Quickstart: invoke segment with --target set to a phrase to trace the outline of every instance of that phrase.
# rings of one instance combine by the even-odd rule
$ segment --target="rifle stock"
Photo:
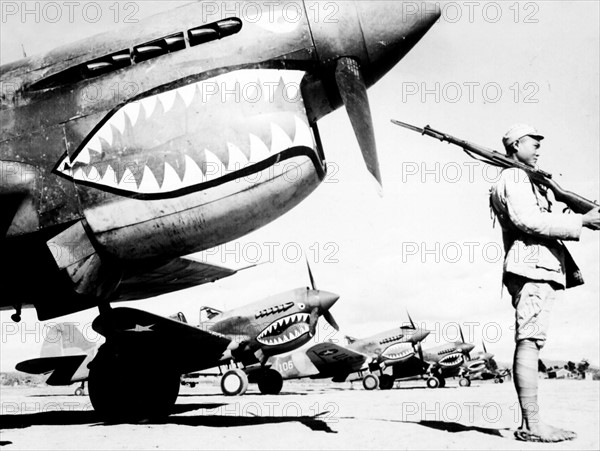
[[[564,189],[552,179],[552,175],[544,171],[531,167],[507,157],[507,156],[498,152],[452,136],[434,129],[428,126],[421,128],[392,119],[392,123],[409,129],[442,141],[459,146],[472,157],[475,154],[482,157],[483,161],[492,165],[504,168],[518,168],[524,170],[534,182],[538,183],[546,187],[552,191],[557,201],[565,203],[570,209],[576,213],[584,214],[592,210],[600,207],[598,204],[575,193]]]

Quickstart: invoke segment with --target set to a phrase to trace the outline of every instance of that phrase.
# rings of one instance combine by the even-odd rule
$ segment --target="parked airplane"
[[[466,387],[470,386],[472,380],[489,380],[493,379],[495,383],[503,383],[505,377],[509,376],[511,370],[505,369],[499,369],[493,359],[494,355],[488,352],[486,348],[485,342],[482,342],[483,352],[478,352],[471,356],[469,360],[464,362],[463,366],[459,374],[459,385]]]
[[[290,353],[282,354],[269,359],[267,363],[273,372],[280,374],[282,379],[313,378],[332,378],[332,382],[343,382],[352,378],[353,373],[357,373],[357,378],[362,378],[364,387],[371,390],[381,384],[394,383],[387,375],[377,376],[375,372],[380,372],[385,366],[406,360],[415,353],[415,347],[428,335],[429,331],[408,326],[402,326],[362,339],[357,339],[346,336],[346,343],[340,344],[330,341],[319,343],[306,348],[306,346]],[[271,387],[262,387],[259,382],[261,393],[279,393],[282,387],[282,382]]]
[[[59,341],[51,333],[43,345],[41,358],[20,362],[15,369],[28,373],[39,374],[52,373],[46,382],[50,385],[69,385],[75,382],[89,380],[90,399],[95,409],[103,413],[110,413],[112,407],[102,390],[107,389],[123,395],[128,390],[139,394],[138,401],[143,409],[155,409],[155,404],[167,409],[176,399],[181,375],[231,363],[253,366],[253,378],[262,385],[270,383],[271,372],[266,364],[271,356],[290,351],[308,342],[314,335],[318,317],[322,316],[337,327],[329,310],[340,296],[312,287],[292,290],[225,312],[206,307],[201,308],[207,319],[196,326],[190,326],[182,313],[167,318],[130,308],[116,308],[107,315],[101,314],[93,323],[93,329],[105,337],[112,346],[119,346],[107,356],[103,345],[98,352],[95,345],[86,341],[74,324],[58,327]],[[154,362],[151,369],[172,378],[165,378],[166,392],[153,386],[153,396],[149,396],[139,378],[135,384],[122,384],[120,369],[132,370],[136,363],[127,356],[139,351]],[[248,378],[242,369],[233,369],[223,375],[221,385],[224,395],[244,394],[248,386]],[[116,374],[93,370],[103,358],[113,358]]]
[[[422,344],[418,342],[417,349],[417,354],[400,362],[389,365],[384,369],[384,373],[392,377],[392,384],[386,384],[380,388],[391,388],[393,381],[400,379],[407,379],[417,377],[426,378],[428,388],[445,387],[445,378],[459,375],[465,362],[469,360],[470,352],[475,346],[465,342],[461,328],[461,340],[451,343],[447,343],[425,350],[422,349]]]
[[[85,383],[89,375],[88,364],[94,359],[101,342],[92,342],[87,339],[75,323],[58,323],[50,327],[46,333],[39,358],[21,362],[16,365],[16,370],[32,374],[50,374],[45,383],[52,386],[69,385],[78,382],[82,383],[75,391],[75,395],[84,395]]]
[[[92,399],[102,399],[102,410],[123,413],[136,407],[144,392],[171,399],[176,372],[154,358],[147,331],[137,331],[138,345],[130,348],[119,343],[123,335],[105,326],[121,320],[124,312],[111,314],[111,302],[144,299],[227,277],[236,272],[181,257],[232,241],[276,219],[307,197],[325,179],[326,165],[317,125],[319,119],[345,104],[369,172],[381,182],[367,90],[411,50],[440,16],[439,6],[411,2],[410,14],[404,2],[339,2],[335,20],[319,20],[307,13],[294,22],[285,19],[286,2],[255,3],[260,9],[251,17],[231,17],[241,3],[223,1],[218,8],[206,8],[206,2],[196,2],[107,33],[0,67],[0,149],[1,181],[0,244],[3,293],[0,308],[15,309],[13,320],[20,321],[21,308],[34,306],[41,321],[98,306],[107,338],[91,369],[89,389]],[[138,390],[112,390],[119,381],[126,381],[141,371],[147,375]],[[305,13],[319,8],[319,2],[306,0],[294,4]],[[123,348],[131,351],[126,365],[121,362]]]

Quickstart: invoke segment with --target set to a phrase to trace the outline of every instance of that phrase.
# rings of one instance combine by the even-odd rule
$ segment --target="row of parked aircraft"
[[[166,414],[176,401],[181,375],[231,359],[260,366],[251,379],[270,380],[273,373],[265,370],[269,358],[309,339],[319,316],[325,316],[338,296],[305,288],[249,307],[237,318],[226,312],[214,316],[206,328],[128,308],[113,308],[114,302],[141,300],[189,288],[234,275],[237,271],[196,261],[185,257],[233,241],[277,219],[309,196],[325,178],[328,166],[317,126],[320,119],[344,105],[368,170],[381,187],[381,178],[367,88],[375,84],[411,50],[441,16],[438,4],[393,1],[338,2],[335,20],[321,20],[308,12],[319,10],[319,1],[301,0],[293,2],[303,14],[292,22],[286,17],[287,2],[257,2],[252,17],[238,14],[240,2],[224,1],[218,5],[197,1],[109,32],[0,66],[0,261],[1,309],[14,310],[12,320],[20,322],[22,308],[35,307],[39,321],[49,320],[96,307],[100,313],[92,327],[107,339],[87,365],[90,400],[95,410],[105,417]],[[90,356],[82,355],[68,359],[70,370],[56,369],[49,381],[63,381]],[[245,376],[235,371],[224,374],[224,386],[243,384]],[[55,364],[50,356],[28,368],[40,372]],[[126,382],[140,373],[146,376],[133,386]],[[114,96],[114,86],[131,87]]]
[[[416,326],[409,314],[410,323],[361,339],[342,334],[315,344],[318,318],[323,317],[338,333],[340,329],[329,310],[340,296],[317,289],[309,266],[312,288],[298,288],[225,312],[209,307],[200,307],[202,322],[196,326],[190,325],[182,312],[167,318],[129,308],[118,308],[113,311],[110,326],[102,315],[94,321],[93,328],[107,338],[118,333],[133,347],[138,340],[151,340],[155,345],[168,348],[175,354],[184,353],[188,361],[186,369],[195,372],[219,367],[222,394],[232,396],[245,394],[249,383],[256,383],[262,394],[280,394],[284,380],[304,378],[327,379],[337,382],[361,380],[365,389],[391,389],[395,381],[416,377],[425,379],[429,388],[444,387],[447,377],[459,377],[460,386],[469,386],[473,378],[501,380],[508,374],[497,370],[492,364],[493,355],[485,350],[471,356],[474,345],[465,342],[461,329],[461,340],[426,349],[421,345],[431,331]],[[50,385],[67,385],[82,382],[75,394],[81,394],[86,380],[91,387],[96,382],[90,375],[100,344],[88,341],[74,323],[62,323],[55,326],[45,338],[40,358],[19,362],[17,370],[34,374],[52,373],[46,382]],[[189,381],[201,374],[194,373],[183,376]],[[123,385],[116,382],[113,390],[119,390]]]

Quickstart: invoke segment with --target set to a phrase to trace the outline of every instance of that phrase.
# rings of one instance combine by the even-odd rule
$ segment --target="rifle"
[[[584,214],[593,209],[598,209],[600,205],[579,195],[564,189],[557,184],[552,178],[550,173],[534,168],[512,159],[496,151],[457,138],[445,133],[435,130],[428,125],[423,128],[418,127],[392,119],[391,122],[400,126],[445,142],[459,146],[471,157],[479,161],[482,161],[491,165],[503,168],[518,168],[524,170],[533,181],[550,189],[554,194],[557,201],[565,203],[570,209],[576,213]],[[482,158],[474,156],[477,155]]]

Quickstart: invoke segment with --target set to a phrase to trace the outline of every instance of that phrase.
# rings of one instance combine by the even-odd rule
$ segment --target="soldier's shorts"
[[[512,274],[507,274],[504,278],[504,282],[512,298],[512,303],[515,308],[515,340],[516,342],[526,339],[536,340],[540,349],[545,343],[549,327],[550,315],[556,296],[556,291],[561,287],[551,282],[535,281]]]

